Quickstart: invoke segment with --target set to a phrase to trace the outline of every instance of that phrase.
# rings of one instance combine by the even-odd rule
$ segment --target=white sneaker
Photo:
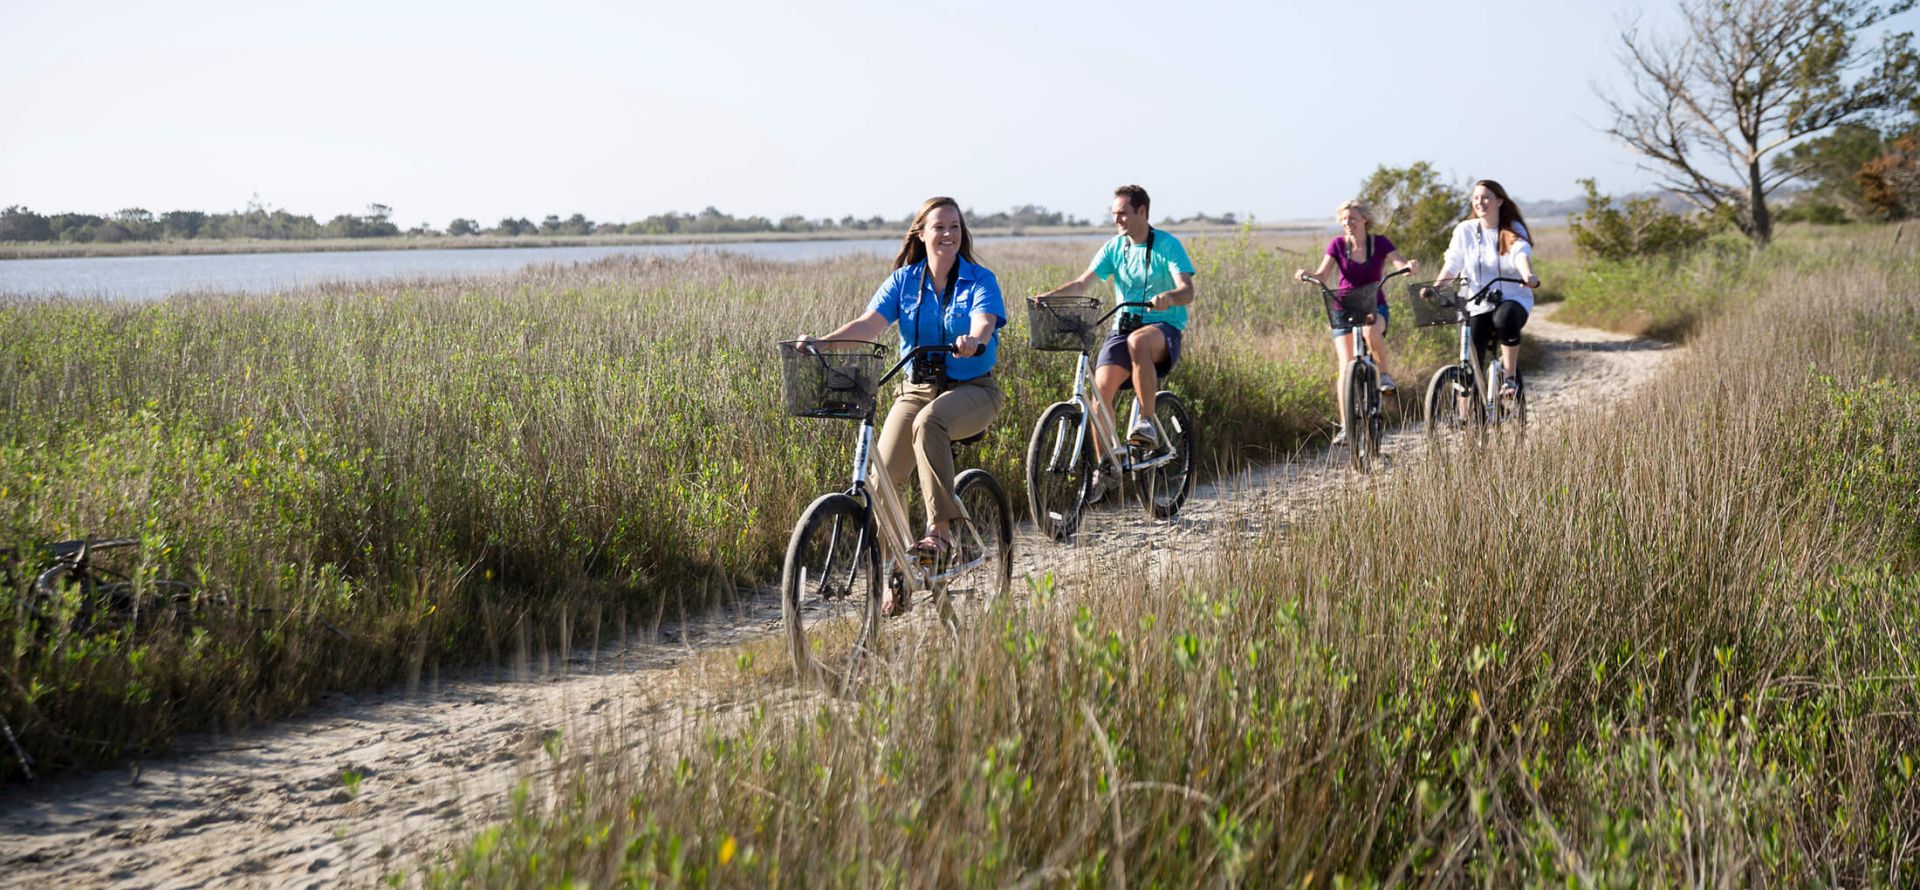
[[[1090,487],[1086,501],[1088,505],[1096,504],[1103,500],[1111,486],[1112,480],[1105,468],[1096,468],[1093,472],[1090,483]]]
[[[1343,427],[1337,430],[1330,444],[1336,447],[1348,444],[1347,430]]]
[[[1397,386],[1388,373],[1383,370],[1379,372],[1378,388],[1381,393],[1386,394],[1390,394],[1396,392]]]
[[[1135,445],[1151,448],[1157,447],[1158,443],[1157,431],[1149,419],[1142,417],[1134,425],[1129,434],[1129,443]]]

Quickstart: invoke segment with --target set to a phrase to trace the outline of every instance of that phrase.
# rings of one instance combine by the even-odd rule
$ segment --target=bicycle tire
[[[1026,484],[1031,516],[1039,533],[1054,541],[1064,541],[1076,531],[1090,493],[1092,470],[1090,431],[1089,440],[1077,454],[1069,454],[1085,416],[1077,403],[1056,402],[1043,411],[1031,435],[1026,457]]]
[[[1143,500],[1148,511],[1154,518],[1165,520],[1175,517],[1191,493],[1193,485],[1193,467],[1199,443],[1199,433],[1191,412],[1179,396],[1163,389],[1156,394],[1154,414],[1162,437],[1161,447],[1171,449],[1176,456],[1167,463],[1148,471],[1148,478],[1144,481]]]
[[[996,478],[983,469],[973,468],[963,472],[956,478],[955,496],[965,509],[987,552],[988,562],[959,579],[949,579],[947,593],[989,599],[1004,596],[1010,586],[1013,548],[1012,511],[1009,497]],[[957,557],[963,564],[981,554],[974,554],[972,536],[963,532],[951,534],[957,551]]]
[[[862,659],[877,643],[880,598],[878,549],[873,540],[866,506],[849,494],[837,493],[820,496],[806,508],[794,529],[783,564],[781,589],[783,620],[797,680],[802,683],[822,683],[832,676],[850,682]],[[842,630],[848,619],[852,619],[852,628]]]
[[[1371,440],[1372,432],[1367,413],[1369,404],[1367,396],[1368,389],[1371,385],[1367,367],[1359,361],[1349,363],[1347,372],[1344,376],[1346,388],[1346,414],[1343,419],[1350,453],[1350,465],[1354,470],[1364,473],[1371,470],[1375,447]]]
[[[1525,441],[1528,424],[1528,417],[1526,401],[1526,388],[1523,382],[1516,380],[1517,388],[1513,408],[1516,438],[1521,442]]]

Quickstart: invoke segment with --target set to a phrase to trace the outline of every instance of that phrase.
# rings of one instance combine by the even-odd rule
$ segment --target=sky
[[[1498,178],[1518,200],[1569,198],[1590,175],[1609,193],[1642,190],[1656,181],[1604,128],[1610,119],[1595,90],[1619,83],[1618,31],[1636,16],[1650,29],[1673,23],[1672,0],[1267,2],[810,2],[445,3],[345,0],[321,4],[0,0],[0,206],[20,204],[42,213],[240,209],[252,200],[322,220],[385,203],[401,226],[577,213],[606,222],[713,206],[736,215],[901,218],[929,195],[947,194],[982,212],[1033,203],[1099,221],[1116,185],[1137,181],[1152,192],[1155,218],[1229,212],[1271,221],[1325,218],[1378,166],[1430,161],[1449,179]]]

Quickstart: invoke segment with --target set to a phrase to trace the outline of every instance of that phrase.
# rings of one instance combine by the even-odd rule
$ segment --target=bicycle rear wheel
[[[962,521],[967,527],[951,529],[950,534],[955,546],[955,566],[965,566],[978,560],[978,564],[948,579],[946,592],[949,597],[962,596],[983,599],[1004,595],[1009,588],[1012,568],[1012,513],[1009,497],[996,479],[985,470],[976,468],[964,471],[956,479],[955,494],[970,518]]]
[[[1088,441],[1076,454],[1073,446],[1084,419],[1078,404],[1059,401],[1048,407],[1036,423],[1026,455],[1026,483],[1032,517],[1041,534],[1055,541],[1064,541],[1077,529],[1090,489],[1093,465]]]
[[[1197,425],[1184,401],[1174,393],[1162,390],[1156,394],[1154,415],[1161,435],[1160,449],[1171,451],[1174,458],[1144,474],[1142,495],[1145,506],[1155,519],[1169,519],[1177,515],[1192,490],[1195,464],[1199,442]]]
[[[803,513],[790,540],[782,572],[782,609],[789,646],[798,681],[807,683],[836,678],[849,681],[861,660],[876,644],[879,615],[879,559],[864,505],[847,494],[829,494],[816,499]]]
[[[1508,401],[1499,394],[1507,378],[1506,370],[1497,360],[1489,362],[1486,373],[1486,387],[1483,394],[1491,427],[1497,432],[1505,428],[1511,415],[1511,407]]]

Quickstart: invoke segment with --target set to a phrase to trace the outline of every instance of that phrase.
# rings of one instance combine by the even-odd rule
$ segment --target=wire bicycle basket
[[[1323,289],[1322,293],[1330,326],[1336,328],[1364,327],[1377,310],[1379,282],[1355,288],[1343,294]]]
[[[782,361],[782,393],[786,412],[795,417],[862,419],[875,408],[879,377],[887,368],[887,347],[883,344],[852,340],[808,341],[781,341],[778,346]]]
[[[1414,282],[1407,284],[1406,291],[1412,312],[1413,324],[1417,327],[1451,325],[1458,321],[1458,313],[1464,309],[1468,296],[1464,292],[1465,278],[1451,278],[1435,283]]]
[[[1101,302],[1097,297],[1075,296],[1052,296],[1048,297],[1032,297],[1027,300],[1030,347],[1038,351],[1082,352],[1090,348],[1096,325],[1101,315]]]

